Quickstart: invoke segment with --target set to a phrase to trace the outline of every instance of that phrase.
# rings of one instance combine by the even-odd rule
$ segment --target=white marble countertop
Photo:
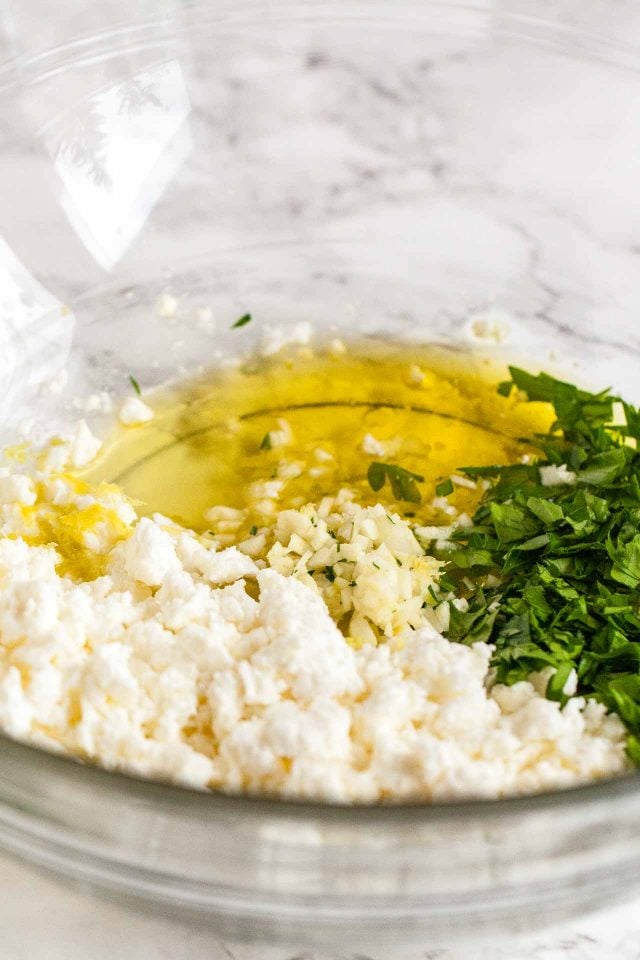
[[[522,943],[506,944],[478,943],[473,950],[422,950],[385,956],[356,954],[324,955],[318,952],[273,950],[222,940],[210,929],[130,909],[61,883],[9,858],[0,857],[0,960],[252,960],[493,960],[637,960],[640,956],[640,899],[575,921],[561,929],[548,929]],[[341,224],[342,208],[357,207],[359,191],[369,191],[387,204],[398,195],[412,203],[412,189],[419,193],[444,174],[451,159],[446,150],[430,170],[395,170],[393,152],[385,153],[374,139],[361,154],[355,154],[354,170],[328,162],[327,179],[337,180],[327,202],[336,206],[330,225]],[[63,2],[53,19],[43,3],[17,1],[0,11],[0,26],[11,24],[11,42],[5,49],[0,36],[0,60],[20,46],[16,37],[30,38],[23,49],[31,54],[61,41],[72,22],[78,34],[96,28],[96,17],[118,19],[123,5],[113,0],[100,4]],[[487,1],[487,9],[514,9],[525,16],[533,9],[540,16],[557,15],[564,24],[578,23],[585,30],[627,40],[640,34],[640,19],[637,0],[603,2],[540,0],[536,8],[529,0]],[[516,273],[530,271],[529,284],[516,289],[540,300],[539,324],[551,323],[546,313],[554,310],[554,329],[566,330],[565,303],[548,281],[549,265],[543,260],[534,238],[508,220],[504,250],[497,253]],[[594,269],[589,294],[597,304],[601,283],[604,302],[610,301],[609,275],[624,295],[620,313],[632,317],[637,332],[637,305],[640,300],[637,263],[638,247],[626,238],[612,251],[607,237],[588,254],[580,247],[581,255],[601,264],[602,276]],[[583,224],[555,211],[556,220],[563,225],[561,252],[551,250],[555,259],[582,242]],[[440,143],[440,118],[435,111],[425,135]],[[140,0],[140,10],[168,10],[175,5],[169,0],[156,3]],[[567,315],[583,303],[573,291],[565,298]],[[606,361],[606,341],[590,338],[595,353]],[[389,100],[392,115],[394,92],[382,90],[378,97]],[[452,178],[453,187],[463,194],[466,188],[464,180]],[[301,203],[303,224],[313,220],[314,210],[306,211]],[[453,55],[443,69],[455,73],[457,61]],[[600,314],[593,310],[593,326],[606,325]],[[381,166],[375,177],[369,169],[373,157]],[[520,305],[516,294],[507,305],[515,312]],[[390,127],[389,135],[394,139],[403,134]],[[545,233],[548,220],[541,220],[540,230]],[[543,175],[545,159],[541,152],[540,170]],[[471,303],[476,294],[471,286],[468,295]],[[388,114],[381,110],[379,126]],[[603,155],[603,167],[613,160]],[[500,198],[496,192],[494,206],[498,209]],[[279,143],[270,146],[277,152]]]
[[[0,956],[5,960],[185,960],[387,960],[387,956],[356,953],[346,954],[326,954],[303,950],[272,950],[220,939],[213,930],[183,922],[177,922],[94,898],[86,892],[63,885],[25,865],[3,857],[0,861]],[[395,954],[393,960],[636,960],[640,955],[640,904],[639,900],[579,919],[560,929],[549,930],[522,943],[510,944],[477,943],[473,950],[430,950],[427,943],[423,949]]]

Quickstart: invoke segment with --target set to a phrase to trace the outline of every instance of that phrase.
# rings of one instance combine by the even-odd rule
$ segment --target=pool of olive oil
[[[548,428],[551,419],[548,405],[522,402],[516,395],[506,398],[495,393],[502,372],[472,357],[428,349],[354,346],[344,353],[302,351],[271,359],[258,358],[158,393],[149,400],[157,414],[149,424],[116,428],[90,478],[117,482],[138,504],[142,514],[158,511],[200,532],[208,528],[205,513],[210,506],[251,507],[255,496],[253,482],[283,478],[276,508],[296,507],[350,487],[361,503],[387,502],[394,510],[427,522],[439,515],[432,503],[437,482],[465,466],[517,461],[527,448],[516,438]],[[421,476],[421,503],[395,502],[388,485],[376,494],[367,481],[367,469],[373,460],[394,463]],[[449,500],[460,510],[472,510],[481,493],[457,486]],[[381,444],[385,453],[365,453],[367,434]],[[289,444],[271,443],[281,437],[282,419],[292,434]],[[241,536],[246,536],[253,520],[250,514]]]

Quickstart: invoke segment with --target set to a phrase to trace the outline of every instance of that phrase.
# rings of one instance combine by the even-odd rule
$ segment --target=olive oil
[[[254,359],[235,368],[214,371],[202,379],[179,385],[150,399],[157,415],[151,423],[116,429],[91,477],[118,483],[146,514],[158,511],[200,532],[209,528],[204,513],[215,504],[249,509],[241,536],[247,535],[253,522],[260,522],[260,482],[265,482],[277,510],[295,507],[351,487],[360,503],[384,502],[400,513],[427,522],[440,515],[433,503],[436,483],[462,466],[517,461],[526,450],[517,437],[548,428],[551,418],[547,404],[522,404],[516,396],[505,398],[496,393],[497,372],[469,356],[447,354],[430,349],[355,346],[343,354],[305,351],[269,359]],[[396,502],[388,485],[376,494],[367,481],[367,471],[373,461],[396,464],[423,477],[420,503]],[[460,510],[472,510],[482,491],[456,485],[449,501]]]

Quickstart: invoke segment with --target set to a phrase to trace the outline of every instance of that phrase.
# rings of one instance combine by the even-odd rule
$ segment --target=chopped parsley
[[[565,703],[564,685],[575,668],[579,695],[595,698],[621,717],[629,731],[628,756],[640,765],[640,451],[640,412],[606,391],[594,395],[543,373],[535,376],[517,368],[510,368],[511,379],[499,386],[499,392],[507,397],[514,387],[525,392],[529,401],[551,403],[556,418],[548,433],[527,439],[539,456],[528,463],[464,468],[460,471],[470,478],[486,478],[490,483],[468,527],[459,527],[452,535],[454,546],[440,556],[448,561],[445,575],[470,602],[467,611],[459,611],[452,604],[448,638],[468,644],[481,640],[494,644],[493,664],[498,682],[512,684],[549,665],[556,671],[547,687],[547,697]],[[614,424],[614,406],[625,415]]]
[[[447,479],[437,484],[435,490],[437,496],[441,497],[445,497],[449,495],[453,492],[454,488],[453,483],[449,477]]]
[[[141,389],[138,380],[134,376],[130,374],[129,376],[129,380],[135,392],[139,396],[141,396]]]
[[[240,328],[246,325],[251,322],[252,318],[251,314],[247,313],[238,318],[232,325],[231,329]]]
[[[414,503],[420,503],[422,498],[416,483],[424,482],[424,477],[418,474],[409,471],[395,464],[384,463],[375,461],[369,465],[367,476],[370,487],[376,492],[382,488],[388,479],[392,493],[396,500]]]
[[[268,431],[264,436],[260,444],[260,450],[272,450],[272,443],[270,434]]]
[[[249,533],[252,537],[256,535],[258,531],[258,527],[254,524],[250,529]]]

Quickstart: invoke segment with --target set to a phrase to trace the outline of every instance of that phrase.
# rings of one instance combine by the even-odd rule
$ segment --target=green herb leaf
[[[449,495],[453,492],[454,488],[453,483],[449,477],[436,485],[435,490],[437,496],[441,497],[445,497]]]
[[[570,660],[560,664],[550,679],[547,686],[546,693],[546,698],[563,703],[568,699],[564,692],[564,688],[573,668]]]
[[[497,604],[491,608],[485,599],[484,592],[480,589],[466,611],[458,610],[453,603],[449,603],[449,623],[448,634],[449,638],[469,645],[478,642],[486,642],[491,636],[497,612]]]
[[[536,518],[531,515],[527,509],[515,503],[502,503],[492,502],[490,508],[491,516],[498,539],[504,543],[511,543],[528,538],[540,531],[540,525]]]
[[[418,474],[413,473],[397,465],[373,461],[369,466],[367,476],[369,484],[375,492],[380,491],[388,479],[393,495],[396,500],[414,503],[420,503],[422,498],[416,484],[424,481],[424,477]]]
[[[553,501],[531,496],[527,500],[527,507],[541,522],[547,526],[553,526],[557,521],[562,520],[564,516],[564,512],[561,506]]]
[[[467,597],[469,607],[463,613],[452,606],[448,636],[457,642],[472,643],[479,637],[494,645],[492,663],[498,682],[514,683],[545,667],[554,667],[546,695],[564,704],[564,687],[572,670],[577,671],[579,695],[594,697],[619,715],[629,730],[627,753],[640,766],[640,452],[625,442],[627,437],[640,438],[640,411],[623,403],[626,424],[613,425],[613,404],[623,402],[606,391],[595,395],[544,373],[534,375],[513,366],[510,380],[497,388],[505,397],[515,388],[525,393],[530,401],[552,404],[556,418],[548,433],[521,439],[538,453],[531,463],[458,468],[465,475],[490,481],[469,526],[457,528],[441,558],[448,564],[438,589]],[[565,465],[577,475],[574,484],[541,485],[540,467]]]
[[[129,375],[129,380],[135,392],[139,396],[141,396],[141,389],[138,381],[133,375]]]
[[[251,314],[247,313],[242,316],[235,321],[232,325],[231,329],[240,328],[251,322],[252,318]]]
[[[613,562],[610,573],[613,580],[634,589],[640,585],[640,533],[631,538],[627,543],[621,543],[619,538],[616,545],[609,539],[606,544],[608,553]]]
[[[610,484],[619,477],[626,467],[627,459],[624,448],[604,452],[594,455],[590,460],[588,465],[578,473],[578,479],[582,482],[593,486]]]
[[[260,450],[272,450],[272,443],[270,434],[268,431],[264,436],[260,444]]]
[[[627,745],[626,750],[630,760],[637,766],[640,766],[640,740],[634,735],[630,735],[627,739]]]
[[[529,551],[541,549],[550,543],[550,539],[549,535],[545,533],[546,534],[540,534],[528,540],[518,544],[516,548],[521,551]]]

